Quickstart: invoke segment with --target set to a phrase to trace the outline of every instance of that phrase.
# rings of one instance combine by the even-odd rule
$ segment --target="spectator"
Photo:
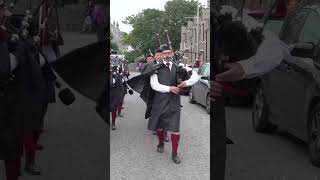
[[[91,33],[92,29],[92,16],[94,9],[94,4],[92,0],[89,0],[85,10],[84,17],[85,15],[85,18],[83,26],[83,32],[85,32],[88,28]]]
[[[96,28],[98,41],[102,41],[106,39],[107,29],[106,15],[103,9],[103,6],[95,5],[94,11],[93,14],[93,22]]]

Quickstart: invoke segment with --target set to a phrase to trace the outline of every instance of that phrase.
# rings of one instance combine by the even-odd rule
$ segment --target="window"
[[[208,76],[209,78],[210,74],[210,65],[206,65],[205,68],[203,75],[206,76]]]
[[[297,12],[290,16],[286,19],[280,34],[279,36],[282,41],[288,45],[296,42],[298,33],[308,13],[307,11],[299,11],[301,12]]]
[[[206,40],[205,39],[205,34],[204,36],[205,32],[204,27],[204,22],[202,25],[202,32],[203,36],[202,41]]]
[[[199,76],[200,75],[204,75],[204,73],[206,66],[204,65],[205,66],[201,66],[198,71]]]
[[[320,15],[319,15],[314,12],[312,12],[308,17],[300,33],[298,40],[298,42],[311,42],[315,44],[316,45],[319,43],[320,39]]]

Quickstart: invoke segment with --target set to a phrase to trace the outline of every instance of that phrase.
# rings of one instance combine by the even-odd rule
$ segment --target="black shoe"
[[[160,143],[157,147],[157,152],[162,153],[164,152],[164,144],[161,145]]]
[[[119,117],[123,117],[123,115],[122,114],[118,114]]]
[[[114,126],[112,126],[112,130],[116,130],[116,127]]]
[[[176,155],[172,155],[172,159],[175,164],[180,164],[181,163],[180,158]]]
[[[40,151],[44,149],[44,146],[43,146],[39,144],[38,143],[36,149]]]
[[[151,134],[156,135],[157,135],[157,132],[155,131]]]
[[[169,142],[169,138],[167,137],[166,136],[164,141],[166,142]]]
[[[34,164],[30,165],[27,165],[25,168],[26,172],[30,174],[31,175],[41,175],[41,172],[39,168]]]

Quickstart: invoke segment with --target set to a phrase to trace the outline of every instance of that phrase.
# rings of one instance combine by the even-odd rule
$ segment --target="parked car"
[[[278,128],[287,132],[306,142],[307,141],[310,158],[313,165],[320,167],[320,22],[320,5],[314,5],[301,8],[293,12],[285,18],[284,22],[279,34],[280,39],[283,47],[288,49],[289,55],[284,59],[280,65],[268,74],[261,77],[257,86],[252,114],[252,124],[255,131],[260,132],[272,132]]]
[[[206,63],[201,66],[200,66],[198,70],[198,74],[202,76],[200,80],[194,85],[191,88],[189,95],[189,102],[193,104],[198,103],[206,107],[206,110],[209,115],[210,113],[210,97],[209,93],[210,89],[209,83],[210,75],[210,63]]]
[[[285,14],[281,12],[276,12],[272,14],[271,15],[265,26],[265,29],[272,30],[270,31],[274,32],[277,36],[282,26],[284,18],[285,18]],[[263,10],[254,10],[256,11],[252,11],[248,12],[248,14],[257,20],[261,20],[263,17],[265,13],[265,11]]]

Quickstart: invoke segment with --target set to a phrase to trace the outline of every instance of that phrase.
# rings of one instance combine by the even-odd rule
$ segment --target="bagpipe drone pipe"
[[[173,49],[168,30],[165,30],[164,32],[167,42],[167,43],[172,51],[174,52],[174,56],[171,60],[172,64],[176,66],[177,70],[177,74],[179,83],[182,81],[184,81],[190,78],[191,76],[186,69],[179,65],[180,57],[179,53],[178,53]],[[159,36],[159,34],[157,34],[158,43],[161,44]],[[159,47],[161,46],[160,44]]]

